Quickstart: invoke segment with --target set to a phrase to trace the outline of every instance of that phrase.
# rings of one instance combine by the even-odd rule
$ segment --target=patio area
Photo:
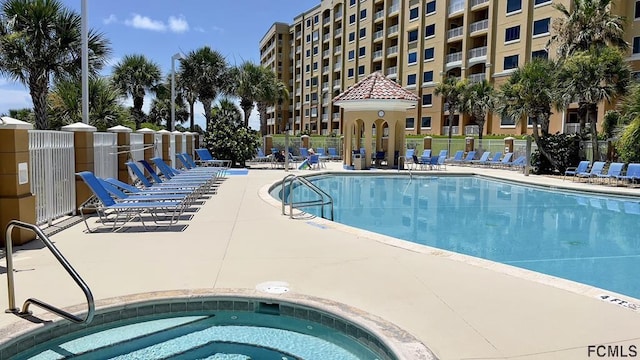
[[[440,359],[583,359],[589,356],[589,346],[607,345],[640,347],[640,312],[599,298],[605,291],[504,265],[414,244],[319,219],[293,220],[280,214],[280,203],[269,197],[267,188],[287,174],[283,169],[251,169],[247,175],[229,176],[220,187],[182,226],[145,232],[85,233],[81,222],[54,235],[50,238],[89,285],[96,300],[149,292],[207,289],[213,293],[230,289],[255,290],[257,285],[269,281],[282,281],[289,284],[291,292],[281,297],[306,295],[344,303],[387,320],[417,337]],[[14,259],[17,301],[20,306],[27,297],[35,297],[60,307],[68,307],[84,303],[83,295],[49,252],[38,241],[16,248]],[[639,196],[640,190],[579,183],[549,177],[527,176],[507,170],[449,166],[445,173],[474,173],[550,186],[613,192]],[[0,336],[5,340],[28,322],[3,312],[0,316]],[[291,171],[295,174],[308,174],[323,171],[342,171],[340,162],[328,162],[323,170]],[[640,300],[627,298],[627,302],[639,304]],[[44,312],[33,306],[36,316]],[[6,284],[6,274],[3,270],[0,276]],[[7,307],[6,292],[2,304]]]

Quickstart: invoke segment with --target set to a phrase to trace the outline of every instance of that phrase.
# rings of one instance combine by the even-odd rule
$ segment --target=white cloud
[[[205,30],[201,27],[195,27],[193,30],[198,32],[205,33]]]
[[[137,14],[133,14],[133,18],[125,20],[125,25],[140,29],[156,31],[166,31],[167,27],[163,22],[158,20],[154,20],[148,17]]]
[[[118,20],[116,16],[117,15],[111,14],[107,18],[103,19],[103,23],[108,25],[109,24],[113,23],[117,23]]]
[[[29,92],[25,88],[24,90],[0,88],[0,113],[8,113],[8,109],[15,109],[30,108],[33,106]]]
[[[225,32],[224,29],[214,25],[210,28],[215,32],[223,33]]]
[[[124,21],[124,24],[131,27],[139,29],[163,32],[169,31],[180,34],[189,31],[190,27],[185,17],[181,15],[179,16],[170,16],[166,23],[160,20],[156,20],[149,17],[134,13],[131,18]]]
[[[189,30],[189,25],[184,16],[177,17],[171,16],[170,16],[168,20],[168,24],[169,28],[172,32],[179,33],[183,33]]]

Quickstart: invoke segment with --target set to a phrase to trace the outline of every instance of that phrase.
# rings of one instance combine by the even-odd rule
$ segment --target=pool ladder
[[[12,313],[22,317],[30,316],[29,306],[32,304],[39,307],[54,313],[74,323],[90,323],[94,317],[95,305],[93,296],[88,286],[50,240],[42,231],[38,226],[16,220],[11,220],[7,226],[5,239],[6,245],[6,265],[8,287],[9,307],[5,312]],[[11,237],[12,231],[16,227],[34,232],[37,236],[51,252],[84,293],[88,306],[88,311],[84,318],[79,317],[35,298],[30,298],[25,301],[21,310],[16,307],[15,296],[12,241]]]
[[[286,215],[286,205],[289,205],[289,217],[293,219],[293,209],[316,206],[320,206],[321,210],[321,217],[333,221],[334,217],[334,200],[330,195],[304,177],[302,177],[292,174],[288,174],[282,181],[282,192],[281,196],[282,208],[282,215]],[[315,200],[293,202],[293,197],[296,181],[302,185],[308,188],[319,196],[321,198]],[[325,217],[325,206],[329,205],[330,207],[329,217]]]

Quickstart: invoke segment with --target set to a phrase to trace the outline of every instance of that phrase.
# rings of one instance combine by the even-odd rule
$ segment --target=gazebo
[[[406,110],[416,105],[419,99],[415,94],[405,89],[395,82],[387,78],[379,72],[374,72],[363,79],[333,99],[334,103],[343,109],[344,158],[343,162],[345,166],[353,166],[353,152],[360,153],[364,148],[365,168],[370,167],[375,155],[384,153],[389,167],[397,165],[398,157],[406,147],[405,142]]]

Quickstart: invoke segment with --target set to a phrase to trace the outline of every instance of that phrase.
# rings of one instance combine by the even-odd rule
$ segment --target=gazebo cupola
[[[395,165],[398,157],[405,147],[406,109],[415,107],[419,99],[415,94],[405,89],[395,82],[387,78],[379,72],[374,72],[363,79],[333,99],[334,103],[343,109],[344,159],[344,164],[348,166],[353,165],[351,155],[354,150],[364,149],[367,168],[371,165],[372,155],[377,152],[384,151],[388,160],[389,165]]]

